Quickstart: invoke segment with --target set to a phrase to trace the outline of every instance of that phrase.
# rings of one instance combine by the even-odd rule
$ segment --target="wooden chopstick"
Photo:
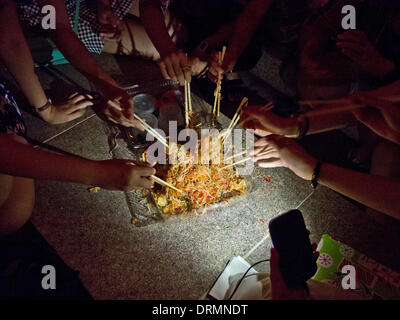
[[[189,113],[191,114],[193,110],[192,111],[192,106],[191,91],[190,82],[187,83],[188,91],[188,98],[189,106],[188,104],[189,109]]]
[[[217,109],[217,117],[221,116],[220,115],[220,110],[221,96],[221,92],[218,93]]]
[[[248,104],[248,98],[246,97],[244,97],[241,102],[236,112],[235,113],[234,117],[232,118],[230,126],[227,128],[234,128],[234,126],[235,120],[237,124],[236,118],[239,117],[240,119],[240,114],[243,107],[247,102]]]
[[[170,188],[180,193],[185,193],[182,190],[178,189],[172,185],[168,183],[154,175],[151,175],[151,176],[154,180],[156,182],[163,186],[169,187]],[[101,188],[99,187],[94,187],[97,188]]]
[[[221,84],[222,80],[220,76],[218,74],[218,78],[215,92],[214,94],[215,96],[213,108],[213,119],[220,116],[220,110],[221,90]],[[218,55],[219,64],[222,65],[226,51],[226,46],[223,46],[222,51],[223,52],[219,52]]]
[[[147,131],[163,144],[164,146],[168,148],[169,147],[166,139],[163,137],[156,131],[150,126],[142,119],[138,116],[135,114],[134,113],[134,118],[138,120],[144,128]],[[110,99],[109,103],[112,107],[120,111],[122,111],[122,109],[118,104],[111,100]]]
[[[239,156],[243,155],[247,153],[247,151],[248,150],[244,151],[229,157],[223,160],[227,161],[233,159]]]
[[[308,105],[327,104],[332,105],[339,104],[343,104],[350,105],[348,104],[354,105],[354,103],[351,98],[340,98],[342,99],[324,100],[309,100],[299,101],[298,104],[303,105]],[[381,96],[377,95],[376,98],[379,98],[387,101],[394,102],[400,102],[400,97],[399,95],[387,96]]]
[[[187,81],[185,81],[184,89],[185,93],[185,118],[186,128],[190,127],[189,126],[189,120],[188,107],[189,109],[188,104],[188,88]]]
[[[219,61],[221,65],[222,65],[224,58],[227,48],[228,47],[224,46],[223,45],[221,54],[220,59],[220,61]]]
[[[232,131],[236,126],[240,119],[240,113],[243,107],[247,102],[248,104],[248,98],[246,97],[244,97],[241,102],[233,118],[232,119],[230,124],[226,132],[222,134],[222,140],[223,144],[224,142],[229,135],[230,135]]]
[[[356,104],[351,104],[353,105],[348,105],[344,106],[331,108],[331,107],[320,108],[313,110],[312,110],[305,112],[303,116],[310,117],[333,114],[341,112],[350,111],[361,108],[366,107],[368,107],[368,105]]]
[[[252,159],[254,157],[247,157],[239,161],[232,164],[226,166],[220,169],[225,169],[236,165],[239,164],[246,162]],[[276,150],[272,148],[270,148],[263,152],[257,155],[257,156],[261,156],[266,155]]]
[[[190,121],[192,113],[192,107],[191,94],[190,83],[185,80],[185,117],[186,127],[188,128],[190,124]]]
[[[217,101],[217,117],[221,116],[220,115],[220,111],[221,95],[221,90],[222,80],[219,76],[218,81],[219,87]],[[219,64],[222,65],[226,51],[226,46],[223,46],[222,50],[223,51],[219,53]]]
[[[135,118],[140,121],[142,125],[145,129],[147,131],[155,138],[161,142],[165,147],[169,148],[169,146],[166,139],[162,136],[139,117],[136,115],[134,115]]]
[[[153,175],[151,177],[153,178],[155,182],[159,183],[160,185],[168,187],[180,193],[184,193],[183,191],[178,189],[172,185],[157,177]]]

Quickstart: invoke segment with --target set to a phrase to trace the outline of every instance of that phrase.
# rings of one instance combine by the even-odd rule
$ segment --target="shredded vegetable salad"
[[[157,205],[164,214],[168,216],[176,214],[180,214],[194,210],[203,208],[209,205],[228,200],[230,198],[243,194],[246,190],[246,185],[245,180],[238,175],[234,168],[223,168],[225,165],[222,160],[220,164],[201,164],[201,162],[195,162],[191,154],[185,150],[182,146],[177,145],[172,151],[177,153],[177,164],[169,165],[165,165],[157,170],[157,176],[182,191],[182,193],[167,187],[156,186],[152,192]]]

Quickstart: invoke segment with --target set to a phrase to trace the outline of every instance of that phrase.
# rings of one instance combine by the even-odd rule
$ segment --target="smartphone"
[[[280,267],[281,273],[288,287],[295,287],[304,286],[306,281],[310,279],[317,272],[317,265],[313,250],[302,214],[299,210],[293,210],[280,215],[269,222],[269,230],[273,244],[280,257]]]

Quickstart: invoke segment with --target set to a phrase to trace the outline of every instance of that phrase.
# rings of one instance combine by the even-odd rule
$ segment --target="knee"
[[[33,210],[35,199],[34,188],[32,180],[25,179],[25,185],[23,189],[24,195],[22,196],[15,195],[14,187],[11,194],[9,198],[4,202],[0,208],[0,237],[15,232],[21,228],[31,217]]]
[[[16,199],[12,197],[5,202],[0,208],[0,236],[2,236],[15,232],[21,228],[31,217],[33,211],[34,203],[34,195],[33,182],[30,190],[26,190],[28,193],[23,197],[19,198],[19,202],[16,204]]]
[[[30,211],[28,215],[23,213],[18,216],[18,220],[16,220],[4,222],[0,220],[0,238],[11,234],[16,232],[20,229],[29,221],[31,216],[31,212]],[[0,211],[0,215],[2,214]]]
[[[2,236],[15,232],[25,224],[30,218],[33,210],[35,197],[34,186],[34,181],[31,179],[16,177],[5,175],[0,175],[0,179],[1,183],[0,188],[1,192],[4,197],[0,197],[0,236]],[[24,144],[28,144],[28,142],[23,138],[19,136],[11,136],[12,139]]]

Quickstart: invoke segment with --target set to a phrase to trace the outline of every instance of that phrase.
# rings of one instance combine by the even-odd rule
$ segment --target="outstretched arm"
[[[178,51],[171,37],[168,32],[167,27],[165,23],[165,18],[163,13],[161,9],[161,0],[140,0],[139,9],[140,7],[140,17],[142,21],[144,27],[146,31],[160,55],[162,57],[168,56],[170,53]]]
[[[244,128],[249,129],[256,129],[256,134],[263,136],[270,134],[277,134],[289,137],[297,137],[301,123],[299,117],[284,118],[276,115],[270,111],[266,111],[264,106],[250,106],[242,110],[241,121]],[[391,129],[400,132],[400,122],[397,115],[400,107],[388,102],[383,101],[387,97],[395,96],[399,95],[400,89],[400,80],[383,87],[367,92],[362,92],[354,96],[347,97],[349,104],[355,103],[369,105],[383,111],[382,116],[387,123],[390,124]],[[314,115],[309,118],[309,127],[308,134],[313,134],[343,128],[347,126],[356,124],[357,120],[363,122],[368,126],[375,126],[372,130],[376,130],[383,127],[376,124],[377,117],[372,117],[370,113],[366,113],[367,109],[364,108],[357,112],[346,111],[329,114]],[[388,129],[385,134],[383,131],[377,134],[397,143],[399,138],[391,134]],[[328,103],[320,106],[326,108],[334,108],[338,105],[329,105]]]
[[[388,177],[384,177],[366,174],[338,167],[332,164],[324,163],[321,168],[318,182],[327,187],[351,198],[369,207],[384,213],[400,220],[400,180]],[[311,180],[314,169],[318,161],[304,150],[301,146],[291,139],[274,135],[258,140],[255,144],[256,148],[254,151],[254,161],[258,163],[260,167],[268,168],[279,167],[284,167],[288,168],[300,177],[306,180]],[[273,152],[263,156],[256,156],[266,148],[274,148]]]
[[[60,50],[71,63],[75,67],[84,75],[97,86],[99,86],[107,91],[107,86],[119,88],[120,87],[101,67],[94,59],[90,53],[76,35],[71,26],[68,18],[64,1],[56,0],[38,0],[39,6],[50,5],[54,5],[56,12],[56,27],[54,30],[50,30],[50,36]]]
[[[181,50],[177,48],[173,40],[168,31],[165,21],[165,16],[161,9],[161,0],[141,0],[139,5],[140,9],[140,16],[144,27],[149,37],[160,55],[160,59],[158,63],[162,74],[165,79],[171,79],[175,81],[179,81],[181,86],[185,85],[185,81],[191,82],[193,71],[194,73],[194,68],[201,60],[197,57],[191,57]]]
[[[0,58],[17,81],[24,95],[32,106],[37,109],[43,106],[47,103],[47,98],[43,89],[35,72],[33,59],[19,22],[16,8],[14,2],[10,0],[0,0]],[[39,115],[46,121],[50,123],[57,124],[73,120],[83,115],[86,108],[93,104],[87,98],[81,95],[76,94],[65,102],[56,106],[52,104],[44,110],[39,112]]]
[[[139,123],[133,119],[133,103],[131,98],[125,90],[113,79],[105,72],[92,56],[74,32],[69,21],[64,1],[58,0],[38,0],[39,6],[50,5],[54,5],[57,14],[56,23],[56,28],[49,31],[50,36],[60,50],[71,63],[76,68],[95,85],[98,90],[109,100],[114,100],[119,102],[123,110],[122,112],[114,109],[108,104],[105,113],[110,120],[126,126],[135,126],[140,127]]]
[[[37,179],[56,180],[68,182],[72,182],[101,187],[113,190],[129,190],[142,187],[148,188],[152,187],[153,181],[150,176],[156,172],[149,164],[137,164],[128,160],[116,160],[96,161],[90,160],[75,156],[62,155],[41,150],[22,143],[18,141],[11,136],[6,134],[0,134],[0,174],[4,174],[21,177]]]
[[[274,1],[275,0],[251,0],[237,19],[234,24],[232,33],[228,49],[222,67],[223,71],[228,71],[232,69],[238,59],[253,37],[262,20]]]
[[[34,70],[34,63],[27,43],[20,25],[17,12],[14,1],[8,0],[0,0],[0,58],[11,72],[20,86],[25,96],[33,107],[37,108],[41,107],[47,102],[47,98],[36,74]],[[9,30],[13,30],[13,32],[9,32]]]

